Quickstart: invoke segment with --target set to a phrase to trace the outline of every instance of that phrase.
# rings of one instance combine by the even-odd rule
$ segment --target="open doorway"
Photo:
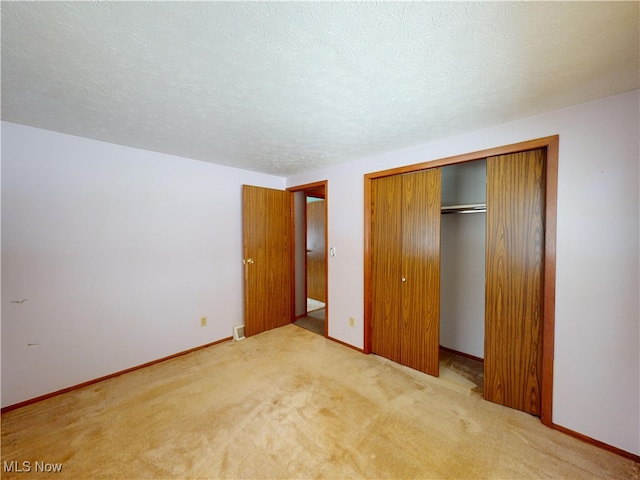
[[[448,165],[441,167],[440,276],[440,303],[439,372],[441,377],[469,389],[473,393],[483,397],[484,383],[485,295],[486,219],[486,158],[473,161]]]
[[[294,324],[308,330],[326,337],[328,333],[327,313],[328,309],[327,277],[327,181],[310,184],[287,189],[293,193],[294,229],[294,283],[293,287],[294,309]]]

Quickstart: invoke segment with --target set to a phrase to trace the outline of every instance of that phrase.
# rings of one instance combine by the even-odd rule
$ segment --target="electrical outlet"
[[[200,326],[203,327],[207,326],[207,318],[206,316],[202,316],[201,318],[200,316]]]
[[[349,319],[349,326],[351,327],[355,327],[355,318],[352,316],[350,316]]]

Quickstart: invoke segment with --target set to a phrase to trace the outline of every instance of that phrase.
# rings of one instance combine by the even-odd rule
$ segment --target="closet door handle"
[[[402,277],[401,280],[402,282],[406,282],[406,277]]]

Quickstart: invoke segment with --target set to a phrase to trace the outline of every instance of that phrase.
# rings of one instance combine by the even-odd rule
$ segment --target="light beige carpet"
[[[31,473],[3,472],[2,478],[108,479],[259,478],[448,478],[540,479],[545,478],[584,479],[638,479],[640,467],[633,462],[540,425],[538,418],[484,401],[455,377],[436,379],[372,355],[364,355],[291,324],[241,341],[220,344],[2,415],[2,461],[31,462]],[[62,464],[61,473],[34,473],[35,461]]]

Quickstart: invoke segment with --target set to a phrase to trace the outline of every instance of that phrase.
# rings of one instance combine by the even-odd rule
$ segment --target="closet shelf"
[[[454,205],[441,206],[441,214],[448,214],[471,213],[477,213],[486,212],[486,203],[478,203],[474,204]]]

